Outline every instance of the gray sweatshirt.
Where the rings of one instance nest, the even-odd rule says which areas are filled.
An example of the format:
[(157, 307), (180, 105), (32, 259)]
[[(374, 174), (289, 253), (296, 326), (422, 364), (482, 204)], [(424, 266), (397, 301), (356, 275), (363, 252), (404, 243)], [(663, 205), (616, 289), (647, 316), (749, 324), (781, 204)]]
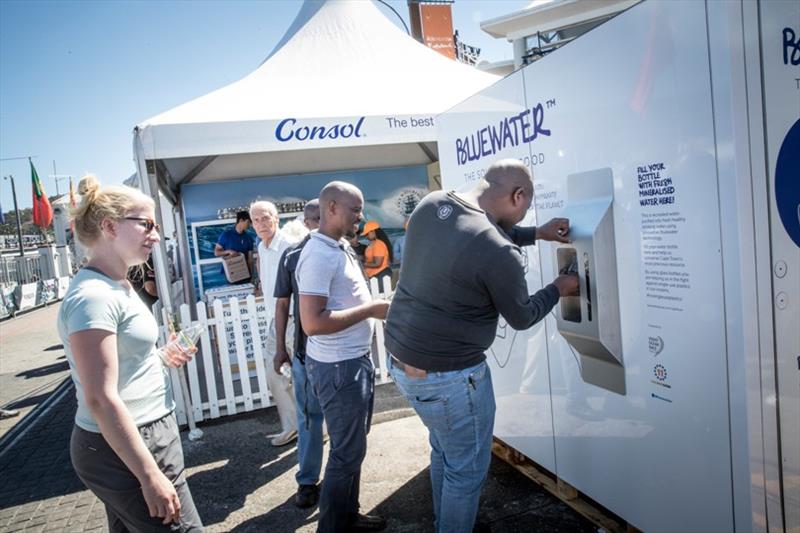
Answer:
[(388, 313), (385, 332), (385, 344), (388, 351), (400, 361), (428, 371), (448, 371), (464, 369), (482, 362), (495, 337), (499, 313), (514, 330), (527, 329), (545, 317), (559, 300), (558, 288), (551, 284), (533, 295), (528, 295), (521, 247), (535, 242), (535, 228), (516, 227), (507, 234), (490, 219), (486, 212), (465, 202), (452, 193), (437, 191), (426, 196), (414, 211), (409, 224), (399, 282)]

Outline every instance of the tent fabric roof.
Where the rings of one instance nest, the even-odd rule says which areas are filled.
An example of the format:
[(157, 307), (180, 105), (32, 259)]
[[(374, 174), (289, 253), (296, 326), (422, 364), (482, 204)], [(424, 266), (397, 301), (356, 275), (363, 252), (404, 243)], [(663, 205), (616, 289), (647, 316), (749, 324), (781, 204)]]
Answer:
[[(226, 132), (230, 131), (231, 123), (241, 123), (250, 137), (258, 121), (275, 121), (290, 117), (297, 119), (438, 114), (496, 81), (497, 77), (448, 59), (414, 40), (389, 21), (373, 3), (356, 0), (306, 0), (293, 23), (270, 55), (255, 71), (238, 81), (144, 121), (139, 125), (147, 158), (184, 157), (201, 154), (179, 149), (172, 155), (168, 137), (189, 132), (185, 126), (192, 124), (227, 124)], [(219, 153), (239, 153), (255, 150), (251, 138), (240, 151), (236, 149), (237, 140), (226, 135), (226, 146)], [(162, 150), (158, 145), (161, 140), (166, 140)]]

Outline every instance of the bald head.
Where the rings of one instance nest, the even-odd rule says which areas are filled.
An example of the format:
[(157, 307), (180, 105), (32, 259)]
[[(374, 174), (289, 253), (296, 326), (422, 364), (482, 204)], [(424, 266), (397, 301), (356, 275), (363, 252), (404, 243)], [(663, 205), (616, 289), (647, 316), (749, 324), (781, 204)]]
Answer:
[(489, 185), (489, 189), (495, 189), (504, 194), (516, 188), (522, 188), (527, 192), (533, 190), (532, 178), (528, 167), (521, 161), (517, 159), (503, 159), (492, 164), (482, 179)]
[(319, 200), (320, 218), (320, 232), (337, 240), (343, 236), (354, 234), (357, 230), (362, 218), (363, 202), (363, 196), (360, 190), (352, 184), (340, 181), (334, 181), (329, 183), (322, 189)]
[(319, 201), (321, 205), (326, 205), (333, 201), (340, 201), (344, 198), (349, 197), (362, 197), (361, 191), (356, 187), (350, 183), (339, 181), (334, 181), (327, 184), (321, 191)]
[(517, 159), (503, 159), (491, 165), (481, 180), (467, 196), (480, 206), (502, 227), (507, 229), (521, 221), (530, 207), (533, 196), (533, 186), (531, 174), (527, 166)]

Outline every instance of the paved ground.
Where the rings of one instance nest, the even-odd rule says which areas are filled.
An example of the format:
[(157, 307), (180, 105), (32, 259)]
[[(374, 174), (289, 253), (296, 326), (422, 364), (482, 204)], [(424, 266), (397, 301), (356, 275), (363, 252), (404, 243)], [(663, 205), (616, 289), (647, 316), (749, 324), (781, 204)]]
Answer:
[(0, 408), (20, 410), (19, 417), (0, 420), (0, 438), (32, 410), (43, 402), (50, 394), (68, 375), (68, 365), (65, 358), (63, 348), (56, 332), (55, 326), (60, 303), (56, 303), (0, 322)]
[[(265, 532), (315, 531), (316, 509), (301, 511), (290, 502), (295, 488), (296, 457), (294, 445), (278, 449), (267, 446), (265, 435), (278, 430), (278, 420), (274, 408), (203, 426), (204, 438), (197, 442), (184, 441), (189, 483), (203, 520), (210, 532), (234, 531)], [(68, 444), (75, 404), (71, 389), (65, 397), (40, 418), (24, 436), (0, 458), (0, 531), (106, 531), (105, 514), (101, 504), (82, 485), (73, 472), (68, 458)], [(389, 532), (432, 532), (432, 507), (427, 465), (429, 452), (424, 429), (416, 416), (412, 416), (390, 383), (379, 387), (378, 412), (369, 439), (369, 448), (362, 475), (362, 509), (379, 513), (389, 518)], [(593, 532), (595, 528), (560, 502), (501, 461), (494, 459), (478, 516), (496, 533), (527, 531), (551, 532)]]
[[(205, 435), (201, 441), (189, 442), (183, 433), (189, 484), (208, 531), (315, 532), (317, 510), (299, 510), (290, 502), (295, 490), (296, 455), (294, 445), (278, 449), (270, 447), (265, 436), (278, 431), (279, 422), (274, 407), (201, 425)], [(21, 423), (0, 446), (0, 532), (27, 531), (106, 531), (104, 507), (78, 480), (69, 462), (68, 445), (75, 409), (74, 389), (69, 385), (58, 389), (54, 398), (27, 418), (11, 419), (11, 423)], [(361, 509), (382, 514), (389, 519), (388, 532), (432, 532), (432, 508), (428, 469), (427, 432), (391, 383), (377, 387), (376, 411), (362, 476)], [(0, 355), (2, 359), (0, 389), (3, 406), (7, 401), (27, 411), (42, 404), (66, 374), (66, 365), (54, 326), (58, 305), (52, 306), (0, 323)], [(504, 463), (494, 459), (484, 491), (479, 516), (496, 533), (527, 531), (548, 532), (593, 532), (596, 528), (548, 493)]]
[(0, 456), (0, 518), (0, 531), (9, 532), (22, 530), (29, 531), (106, 531), (105, 513), (102, 504), (84, 487), (75, 474), (70, 463), (68, 447), (75, 409), (74, 393), (70, 389), (63, 400), (42, 416), (13, 446)]

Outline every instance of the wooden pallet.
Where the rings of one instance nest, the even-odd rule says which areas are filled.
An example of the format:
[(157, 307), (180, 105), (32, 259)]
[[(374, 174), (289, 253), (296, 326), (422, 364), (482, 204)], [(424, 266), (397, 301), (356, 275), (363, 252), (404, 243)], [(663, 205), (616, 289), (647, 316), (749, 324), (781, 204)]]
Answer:
[(494, 438), (492, 448), (493, 454), (554, 495), (574, 510), (599, 527), (609, 533), (641, 533), (641, 531), (626, 522), (600, 505), (581, 493), (575, 488), (538, 465), (517, 450), (497, 438)]

